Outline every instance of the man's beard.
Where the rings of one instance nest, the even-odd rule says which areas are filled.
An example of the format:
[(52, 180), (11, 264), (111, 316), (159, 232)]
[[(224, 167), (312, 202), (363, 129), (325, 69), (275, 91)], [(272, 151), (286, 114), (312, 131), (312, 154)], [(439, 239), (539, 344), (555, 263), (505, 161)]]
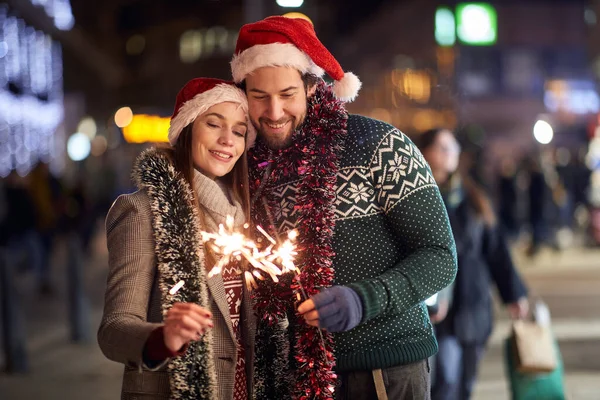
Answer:
[(293, 137), (295, 132), (300, 129), (302, 125), (305, 120), (305, 114), (298, 123), (294, 118), (291, 122), (292, 126), (289, 132), (283, 135), (270, 135), (264, 132), (262, 128), (262, 125), (267, 123), (263, 121), (265, 120), (259, 119), (258, 127), (253, 123), (261, 140), (265, 143), (268, 148), (274, 150), (280, 150), (285, 149), (291, 146), (293, 142)]
[(280, 150), (285, 149), (291, 146), (293, 142), (293, 134), (296, 129), (292, 129), (287, 135), (283, 137), (275, 136), (268, 136), (264, 134), (260, 129), (258, 134), (261, 139), (266, 145), (269, 148), (273, 150)]

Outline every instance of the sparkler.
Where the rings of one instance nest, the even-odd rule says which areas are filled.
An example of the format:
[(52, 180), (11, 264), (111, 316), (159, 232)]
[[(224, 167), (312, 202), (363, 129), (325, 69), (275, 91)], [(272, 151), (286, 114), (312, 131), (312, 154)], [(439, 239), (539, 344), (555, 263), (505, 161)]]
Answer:
[(294, 263), (294, 258), (297, 254), (294, 242), (297, 236), (297, 231), (293, 230), (289, 232), (287, 240), (280, 245), (261, 227), (257, 225), (257, 229), (271, 244), (263, 250), (259, 250), (256, 244), (241, 233), (235, 231), (233, 217), (227, 216), (225, 225), (220, 224), (217, 233), (201, 232), (202, 241), (208, 244), (215, 253), (222, 256), (214, 267), (208, 273), (209, 278), (222, 272), (223, 268), (234, 259), (240, 260), (243, 256), (254, 269), (244, 272), (245, 280), (249, 291), (258, 287), (256, 279), (265, 280), (265, 273), (275, 282), (279, 281), (279, 276), (288, 272), (299, 272)]
[[(256, 226), (257, 230), (271, 243), (265, 250), (260, 251), (254, 242), (234, 230), (234, 219), (227, 215), (225, 227), (220, 223), (218, 233), (201, 232), (202, 240), (205, 243), (209, 242), (214, 252), (223, 256), (221, 258), (208, 274), (209, 278), (222, 272), (222, 268), (235, 258), (243, 257), (253, 266), (255, 270), (243, 272), (248, 291), (259, 288), (255, 278), (262, 280), (266, 279), (261, 272), (267, 273), (274, 282), (279, 282), (278, 276), (290, 272), (295, 273), (298, 287), (300, 291), (297, 295), (300, 301), (300, 293), (306, 301), (308, 296), (299, 278), (300, 271), (294, 263), (294, 258), (297, 254), (295, 240), (299, 233), (295, 230), (289, 231), (286, 240), (278, 246), (278, 240), (273, 239), (260, 225)], [(321, 329), (317, 328), (323, 347), (325, 342)], [(272, 218), (268, 209), (265, 205), (269, 219), (272, 224)], [(280, 264), (281, 268), (275, 264)]]
[(184, 285), (185, 281), (181, 280), (173, 286), (169, 291), (169, 294), (172, 295), (176, 294)]

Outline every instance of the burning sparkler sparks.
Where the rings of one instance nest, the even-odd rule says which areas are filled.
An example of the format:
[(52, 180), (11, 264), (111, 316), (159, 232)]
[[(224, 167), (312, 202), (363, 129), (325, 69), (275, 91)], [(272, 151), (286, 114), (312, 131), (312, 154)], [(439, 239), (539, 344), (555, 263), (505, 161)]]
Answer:
[[(295, 242), (298, 235), (296, 230), (289, 231), (286, 240), (280, 244), (274, 239), (260, 226), (255, 227), (271, 243), (265, 250), (261, 251), (257, 248), (256, 244), (234, 229), (232, 217), (227, 216), (225, 227), (220, 223), (218, 233), (201, 232), (203, 243), (209, 242), (214, 252), (223, 256), (209, 273), (209, 278), (222, 272), (222, 268), (230, 262), (233, 258), (244, 257), (254, 269), (250, 271), (245, 271), (244, 275), (247, 288), (250, 291), (259, 287), (255, 279), (264, 280), (263, 273), (267, 273), (274, 282), (279, 282), (278, 276), (290, 272), (298, 276), (300, 272), (293, 262), (297, 254)], [(300, 292), (296, 294), (299, 301), (303, 298), (307, 300), (308, 296), (300, 280), (296, 279)], [(321, 329), (317, 329), (323, 346), (326, 346)], [(281, 268), (275, 264), (280, 264)]]
[(290, 272), (299, 272), (294, 263), (294, 258), (297, 254), (295, 242), (297, 231), (293, 230), (288, 233), (288, 239), (279, 245), (262, 227), (257, 226), (257, 230), (271, 243), (268, 247), (261, 251), (254, 242), (241, 233), (234, 230), (234, 219), (228, 215), (225, 225), (220, 223), (218, 233), (201, 232), (202, 241), (208, 244), (215, 253), (221, 256), (218, 262), (208, 273), (209, 278), (222, 272), (223, 268), (234, 259), (240, 260), (242, 256), (247, 260), (253, 269), (244, 272), (245, 280), (249, 290), (258, 287), (256, 279), (265, 280), (265, 273), (275, 282), (279, 281), (278, 276)]

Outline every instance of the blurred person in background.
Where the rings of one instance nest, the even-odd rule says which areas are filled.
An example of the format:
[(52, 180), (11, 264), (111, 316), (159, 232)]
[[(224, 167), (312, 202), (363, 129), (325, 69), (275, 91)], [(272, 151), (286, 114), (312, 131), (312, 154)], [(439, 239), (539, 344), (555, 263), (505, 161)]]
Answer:
[(574, 175), (574, 182), (572, 186), (574, 206), (583, 206), (587, 208), (589, 205), (589, 201), (588, 194), (592, 171), (588, 166), (585, 159), (586, 158), (587, 148), (583, 148), (578, 151), (573, 163)]
[(63, 219), (61, 224), (66, 233), (75, 234), (80, 239), (82, 250), (87, 253), (94, 233), (96, 218), (94, 201), (89, 194), (86, 186), (87, 178), (86, 174), (80, 171), (73, 184), (65, 190), (65, 203)]
[(528, 168), (529, 175), (528, 198), (528, 215), (531, 234), (531, 241), (527, 253), (530, 257), (538, 253), (542, 245), (548, 241), (549, 233), (549, 225), (547, 219), (548, 199), (550, 195), (550, 190), (547, 184), (539, 157), (534, 156), (529, 159)]
[(0, 213), (0, 246), (5, 247), (10, 258), (9, 262), (15, 267), (19, 268), (23, 266), (28, 270), (36, 272), (41, 270), (43, 253), (42, 244), (36, 230), (36, 216), (34, 203), (28, 187), (27, 177), (20, 177), (14, 170), (3, 182), (0, 192), (0, 201), (3, 205)]
[(491, 284), (495, 283), (501, 298), (512, 318), (524, 318), (528, 311), (527, 291), (513, 264), (508, 246), (497, 222), (489, 200), (482, 190), (470, 179), (457, 172), (460, 154), (460, 146), (452, 132), (445, 129), (435, 129), (423, 133), (420, 138), (420, 147), (440, 188), (449, 216), (457, 248), (458, 260), (458, 273), (450, 296), (441, 296), (437, 309), (430, 317), (435, 326), (440, 351), (436, 354), (432, 392), (432, 400), (469, 400), (476, 378), (477, 368), (492, 330), (493, 318)]
[[(118, 197), (107, 216), (106, 225), (109, 266), (104, 312), (98, 335), (99, 346), (109, 359), (125, 364), (122, 391), (122, 398), (228, 400), (248, 399), (251, 394), (253, 347), (253, 316), (247, 291), (237, 261), (227, 265), (222, 272), (209, 278), (206, 273), (216, 264), (217, 256), (200, 242), (200, 231), (218, 231), (218, 224), (224, 224), (227, 216), (233, 216), (236, 229), (243, 229), (249, 206), (246, 150), (254, 141), (255, 133), (247, 117), (248, 106), (245, 94), (230, 82), (207, 78), (196, 78), (187, 83), (178, 94), (169, 131), (170, 148), (151, 148), (139, 156), (132, 171), (139, 191)], [(182, 279), (185, 284), (175, 293), (169, 292)]]
[(592, 172), (585, 161), (587, 149), (581, 148), (574, 159), (573, 168), (574, 181), (572, 187), (572, 192), (574, 215), (576, 231), (582, 239), (585, 244), (591, 244), (590, 225), (590, 213), (592, 206), (589, 195), (591, 191), (590, 189)]
[(108, 152), (105, 152), (101, 158), (99, 170), (95, 179), (97, 181), (93, 188), (94, 190), (93, 195), (95, 208), (94, 213), (97, 218), (105, 217), (115, 197), (124, 193), (117, 193), (117, 180), (116, 165), (110, 158)]
[(517, 168), (515, 160), (507, 157), (501, 161), (498, 181), (499, 203), (499, 217), (505, 231), (508, 239), (516, 239), (519, 233), (518, 210), (518, 189), (516, 180)]
[(51, 260), (57, 235), (59, 231), (61, 218), (64, 212), (64, 203), (65, 198), (62, 185), (58, 179), (52, 175), (47, 164), (39, 162), (31, 172), (28, 177), (29, 185), (28, 185), (34, 205), (36, 220), (36, 229), (41, 245), (41, 252), (39, 268), (36, 272), (38, 276), (38, 287), (41, 294), (48, 295), (54, 292), (51, 276)]
[(530, 159), (529, 168), (529, 220), (531, 232), (531, 243), (526, 253), (531, 257), (537, 255), (544, 244), (550, 246), (555, 250), (559, 250), (563, 247), (560, 232), (565, 223), (569, 219), (566, 215), (570, 200), (570, 194), (565, 186), (564, 182), (558, 172), (553, 152), (548, 150), (541, 153), (534, 154)]

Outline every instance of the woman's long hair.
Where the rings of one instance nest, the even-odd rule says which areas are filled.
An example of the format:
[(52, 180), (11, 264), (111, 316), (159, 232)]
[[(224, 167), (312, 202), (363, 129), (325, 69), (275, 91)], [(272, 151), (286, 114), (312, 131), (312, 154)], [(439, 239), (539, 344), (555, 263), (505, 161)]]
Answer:
[[(192, 154), (192, 133), (193, 121), (183, 129), (174, 147), (165, 149), (173, 161), (175, 168), (189, 185), (192, 190), (195, 205), (199, 215), (201, 227), (206, 227), (206, 217), (202, 209), (199, 204), (194, 183), (194, 166)], [(232, 169), (228, 174), (219, 179), (227, 184), (232, 190), (233, 196), (242, 206), (246, 219), (250, 219), (250, 202), (248, 176), (248, 172), (247, 151), (245, 150)], [(216, 257), (209, 247), (205, 245), (205, 266), (209, 269), (216, 264)], [(250, 234), (250, 229), (245, 229), (246, 236)]]
[[(497, 222), (494, 210), (488, 196), (480, 185), (478, 185), (467, 173), (461, 173), (459, 168), (448, 177), (448, 182), (452, 181), (453, 176), (458, 175), (461, 181), (462, 186), (466, 195), (473, 207), (478, 217), (482, 219), (486, 225), (491, 227), (495, 226)], [(440, 133), (447, 129), (439, 128), (435, 128), (424, 132), (420, 135), (418, 142), (420, 150), (424, 153), (428, 148), (434, 145)]]

